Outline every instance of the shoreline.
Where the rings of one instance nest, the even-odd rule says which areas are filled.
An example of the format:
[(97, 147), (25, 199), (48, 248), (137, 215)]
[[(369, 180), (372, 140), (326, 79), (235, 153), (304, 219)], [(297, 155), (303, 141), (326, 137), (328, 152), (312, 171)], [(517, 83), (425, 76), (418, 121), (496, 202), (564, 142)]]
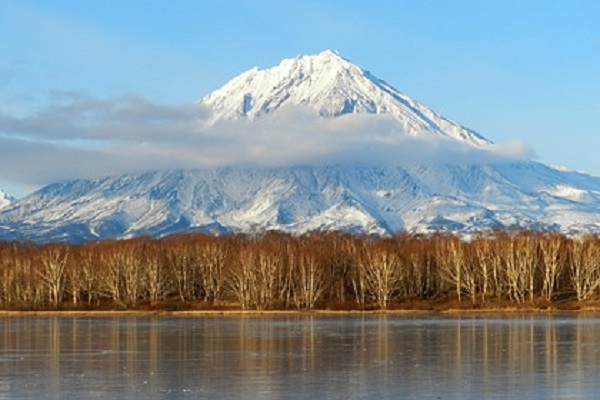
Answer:
[(79, 317), (137, 317), (156, 316), (163, 317), (199, 317), (232, 316), (329, 316), (378, 315), (404, 316), (421, 315), (474, 315), (478, 314), (485, 315), (527, 315), (536, 314), (541, 315), (564, 314), (587, 314), (600, 313), (600, 307), (585, 307), (578, 309), (509, 308), (471, 309), (423, 310), (341, 310), (220, 310), (196, 310), (178, 311), (156, 310), (52, 310), (30, 311), (16, 311), (0, 310), (0, 317), (32, 317), (36, 316)]

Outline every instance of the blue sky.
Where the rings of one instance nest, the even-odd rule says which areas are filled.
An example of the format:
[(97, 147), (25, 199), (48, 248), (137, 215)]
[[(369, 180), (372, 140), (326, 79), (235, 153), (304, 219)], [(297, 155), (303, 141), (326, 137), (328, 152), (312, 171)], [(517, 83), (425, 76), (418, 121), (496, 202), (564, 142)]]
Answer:
[[(521, 140), (533, 148), (539, 160), (600, 175), (600, 132), (596, 117), (600, 109), (600, 1), (475, 0), (379, 1), (202, 1), (198, 0), (50, 1), (0, 0), (0, 113), (22, 115), (45, 109), (58, 92), (94, 99), (134, 96), (159, 104), (186, 105), (224, 84), (227, 80), (253, 66), (272, 67), (282, 59), (331, 48), (434, 110), (475, 130), (495, 142)], [(19, 195), (44, 183), (13, 171), (4, 164), (0, 185)], [(54, 162), (47, 154), (39, 160), (28, 152), (28, 163)], [(19, 136), (21, 132), (4, 130), (2, 136)], [(15, 171), (25, 169), (14, 160)]]

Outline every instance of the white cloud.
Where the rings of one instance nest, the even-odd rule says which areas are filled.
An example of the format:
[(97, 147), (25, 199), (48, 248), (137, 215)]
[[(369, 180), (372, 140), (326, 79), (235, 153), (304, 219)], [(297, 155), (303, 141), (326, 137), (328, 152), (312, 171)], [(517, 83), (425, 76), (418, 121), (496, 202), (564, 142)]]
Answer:
[(393, 165), (411, 163), (484, 163), (527, 158), (533, 154), (523, 143), (515, 142), (479, 149), (448, 139), (426, 135), (419, 137), (407, 137), (395, 121), (384, 115), (353, 114), (331, 119), (316, 117), (312, 111), (301, 107), (289, 107), (251, 122), (246, 120), (226, 121), (208, 125), (209, 113), (197, 105), (172, 105), (156, 104), (135, 96), (95, 99), (75, 93), (53, 93), (48, 107), (26, 116), (0, 111), (0, 179), (27, 184), (43, 184), (55, 181), (173, 168), (198, 168), (237, 165), (283, 166), (340, 163), (379, 165)]

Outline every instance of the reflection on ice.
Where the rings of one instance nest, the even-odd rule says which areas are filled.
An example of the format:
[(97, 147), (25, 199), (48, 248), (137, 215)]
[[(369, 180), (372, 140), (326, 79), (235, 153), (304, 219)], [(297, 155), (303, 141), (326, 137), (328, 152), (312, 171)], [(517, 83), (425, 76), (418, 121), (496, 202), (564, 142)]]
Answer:
[(416, 398), (580, 398), (593, 396), (599, 391), (600, 339), (600, 319), (584, 316), (512, 316), (412, 317), (388, 315), (321, 316), (313, 315), (284, 316), (227, 316), (194, 318), (164, 317), (40, 317), (0, 318), (0, 398), (98, 398), (149, 399), (210, 398), (310, 399), (317, 398), (349, 399)]

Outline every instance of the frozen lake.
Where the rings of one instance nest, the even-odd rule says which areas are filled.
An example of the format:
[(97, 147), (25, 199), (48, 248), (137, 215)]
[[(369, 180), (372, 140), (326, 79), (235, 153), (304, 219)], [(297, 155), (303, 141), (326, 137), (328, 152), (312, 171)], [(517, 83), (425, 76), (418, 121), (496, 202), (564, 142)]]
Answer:
[(596, 398), (600, 392), (600, 317), (595, 315), (513, 316), (416, 316), (374, 315), (328, 316), (291, 315), (285, 316), (144, 317), (0, 317), (0, 399), (240, 399), (475, 399), (486, 398), (571, 399)]

